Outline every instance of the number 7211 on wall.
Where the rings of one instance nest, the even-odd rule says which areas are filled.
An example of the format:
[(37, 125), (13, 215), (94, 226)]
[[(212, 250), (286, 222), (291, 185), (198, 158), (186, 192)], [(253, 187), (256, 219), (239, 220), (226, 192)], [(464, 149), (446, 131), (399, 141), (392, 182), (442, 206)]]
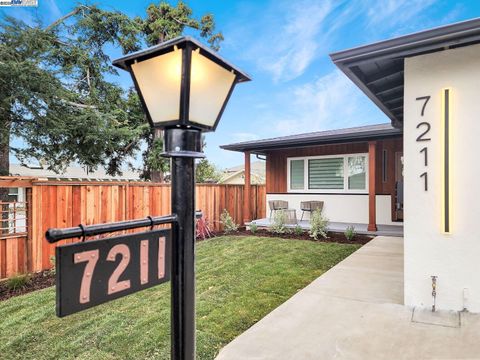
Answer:
[(59, 246), (56, 249), (56, 276), (57, 316), (62, 317), (165, 282), (170, 279), (171, 237), (169, 228), (120, 236), (99, 240), (89, 241)]

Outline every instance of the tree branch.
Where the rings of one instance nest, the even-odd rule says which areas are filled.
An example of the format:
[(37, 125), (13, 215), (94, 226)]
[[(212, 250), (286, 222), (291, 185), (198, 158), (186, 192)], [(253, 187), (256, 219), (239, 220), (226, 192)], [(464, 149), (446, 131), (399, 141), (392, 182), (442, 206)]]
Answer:
[(66, 101), (65, 100), (66, 104), (80, 108), (85, 109), (97, 109), (97, 106), (91, 105), (82, 104), (70, 101)]
[(63, 22), (67, 19), (77, 14), (84, 8), (90, 9), (89, 8), (89, 7), (82, 5), (80, 5), (72, 11), (63, 16), (45, 28), (45, 31), (48, 31), (57, 26)]
[(173, 20), (177, 22), (178, 24), (186, 26), (191, 28), (199, 30), (198, 29), (199, 27), (194, 25), (190, 23), (183, 22), (180, 20), (174, 17)]
[(88, 88), (89, 86), (89, 93), (91, 94), (92, 89), (91, 85), (90, 76), (90, 70), (88, 65), (87, 67), (87, 75), (86, 73)]
[(129, 151), (133, 145), (136, 145), (134, 144), (138, 141), (133, 141), (131, 142), (123, 149), (125, 153)]

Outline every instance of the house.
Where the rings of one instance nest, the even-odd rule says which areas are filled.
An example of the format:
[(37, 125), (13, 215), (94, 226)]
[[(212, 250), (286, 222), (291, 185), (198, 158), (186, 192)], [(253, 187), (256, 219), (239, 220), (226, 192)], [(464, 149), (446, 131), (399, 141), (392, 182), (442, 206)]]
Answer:
[[(243, 164), (234, 167), (228, 168), (223, 171), (223, 175), (219, 182), (220, 184), (241, 185), (245, 184), (245, 168)], [(251, 183), (257, 185), (261, 184), (265, 184), (266, 168), (265, 161), (255, 161), (251, 163)]]
[[(22, 178), (34, 178), (40, 180), (73, 181), (103, 181), (107, 182), (120, 181), (140, 181), (140, 174), (133, 171), (126, 171), (120, 176), (114, 176), (108, 175), (104, 169), (98, 169), (94, 171), (89, 171), (81, 167), (69, 166), (60, 174), (44, 168), (42, 164), (32, 165), (10, 164), (9, 171), (11, 176), (16, 176), (20, 182)], [(12, 187), (8, 189), (8, 199), (9, 203), (3, 205), (3, 212), (8, 213), (8, 228), (6, 230), (9, 234), (22, 233), (26, 232), (27, 208), (26, 210), (27, 200), (26, 188), (22, 187)]]
[[(404, 305), (411, 307), (480, 313), (480, 260), (480, 243), (477, 231), (480, 214), (480, 190), (477, 179), (480, 174), (477, 155), (480, 127), (478, 116), (480, 112), (480, 19), (474, 19), (330, 54), (331, 60), (389, 117), (392, 127), (387, 132), (395, 135), (386, 156), (387, 184), (392, 173), (396, 182), (403, 172), (404, 202)], [(304, 135), (281, 140), (263, 140), (262, 148), (252, 143), (226, 145), (226, 149), (246, 152), (245, 162), (249, 162), (248, 152), (267, 154), (267, 189), (269, 199), (273, 195), (291, 199), (295, 196), (313, 195), (310, 188), (318, 186), (319, 179), (329, 186), (341, 188), (342, 180), (331, 168), (339, 167), (340, 160), (334, 160), (328, 169), (327, 162), (315, 161), (310, 166), (308, 156), (323, 156), (329, 153), (335, 159), (340, 154), (348, 154), (348, 160), (344, 160), (343, 192), (332, 194), (324, 191), (325, 211), (331, 216), (350, 222), (354, 216), (368, 217), (369, 228), (373, 228), (376, 222), (387, 221), (384, 201), (390, 197), (393, 222), (394, 216), (392, 185), (383, 186), (383, 167), (377, 164), (383, 162), (384, 138), (373, 139), (358, 129), (340, 131), (343, 137), (334, 130), (331, 144), (316, 142), (307, 148)], [(353, 190), (359, 195), (348, 196), (348, 175), (362, 173), (360, 184), (364, 181), (366, 188)], [(354, 172), (346, 168), (351, 154), (365, 154)], [(356, 196), (363, 197), (368, 193), (368, 212), (364, 199), (352, 213), (350, 206), (357, 203), (349, 198)], [(302, 147), (294, 151), (290, 149), (298, 141), (302, 141)], [(335, 212), (331, 203), (338, 203), (341, 209)], [(392, 152), (404, 152), (399, 158), (388, 153)], [(309, 166), (317, 167), (317, 171), (306, 172)], [(384, 188), (388, 193), (387, 198), (382, 200)], [(370, 130), (377, 133), (384, 125)], [(302, 192), (294, 196), (292, 190)], [(271, 176), (278, 176), (281, 180), (277, 181)], [(305, 161), (294, 162), (298, 158)], [(288, 206), (298, 206), (293, 202)]]
[[(247, 159), (253, 154), (266, 156), (266, 201), (283, 200), (288, 202), (288, 207), (296, 210), (297, 220), (302, 217), (301, 202), (316, 200), (324, 202), (324, 214), (333, 223), (342, 223), (365, 224), (366, 231), (377, 231), (377, 225), (400, 225), (403, 218), (398, 193), (403, 176), (401, 159), (403, 148), (402, 131), (388, 124), (384, 124), (310, 133), (224, 145), (222, 149), (244, 152)], [(302, 216), (308, 221), (309, 212)]]
[[(10, 164), (9, 169), (10, 176), (35, 178), (41, 180), (72, 181), (140, 181), (140, 173), (133, 171), (124, 171), (122, 175), (114, 176), (107, 174), (105, 170), (100, 168), (94, 171), (89, 171), (83, 167), (75, 166), (68, 166), (62, 173), (58, 174), (51, 170), (46, 169), (41, 163), (36, 165), (32, 165)], [(9, 200), (22, 203), (26, 201), (24, 188), (18, 187), (20, 188), (9, 188)]]
[(90, 171), (83, 167), (75, 166), (68, 166), (62, 173), (58, 174), (51, 170), (46, 169), (42, 164), (32, 165), (10, 164), (10, 176), (31, 177), (50, 180), (65, 181), (140, 181), (140, 173), (138, 172), (129, 170), (123, 171), (122, 175), (114, 176), (107, 174), (104, 168), (99, 168), (93, 171)]

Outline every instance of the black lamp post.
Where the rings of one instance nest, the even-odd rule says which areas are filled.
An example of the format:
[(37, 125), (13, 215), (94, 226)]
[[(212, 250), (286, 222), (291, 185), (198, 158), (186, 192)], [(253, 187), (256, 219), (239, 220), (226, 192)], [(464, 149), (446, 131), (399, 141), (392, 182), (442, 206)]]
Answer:
[(155, 128), (164, 129), (164, 156), (172, 158), (172, 212), (178, 216), (178, 224), (173, 227), (172, 262), (171, 280), (172, 284), (172, 359), (195, 359), (195, 167), (195, 158), (203, 158), (201, 131), (214, 131), (219, 121), (236, 83), (250, 80), (249, 76), (220, 57), (212, 50), (190, 37), (180, 37), (129, 55), (114, 61), (114, 65), (130, 72), (150, 123)]

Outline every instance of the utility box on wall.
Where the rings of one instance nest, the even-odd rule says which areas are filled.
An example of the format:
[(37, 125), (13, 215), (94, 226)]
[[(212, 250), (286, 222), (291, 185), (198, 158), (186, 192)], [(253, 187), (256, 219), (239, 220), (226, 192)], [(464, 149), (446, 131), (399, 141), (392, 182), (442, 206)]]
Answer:
[(432, 276), (437, 276), (436, 300), (438, 309), (480, 311), (480, 236), (478, 231), (480, 223), (480, 164), (479, 159), (480, 129), (480, 44), (405, 58), (404, 77), (404, 168), (405, 190), (404, 245), (405, 279), (405, 306), (432, 307)]

